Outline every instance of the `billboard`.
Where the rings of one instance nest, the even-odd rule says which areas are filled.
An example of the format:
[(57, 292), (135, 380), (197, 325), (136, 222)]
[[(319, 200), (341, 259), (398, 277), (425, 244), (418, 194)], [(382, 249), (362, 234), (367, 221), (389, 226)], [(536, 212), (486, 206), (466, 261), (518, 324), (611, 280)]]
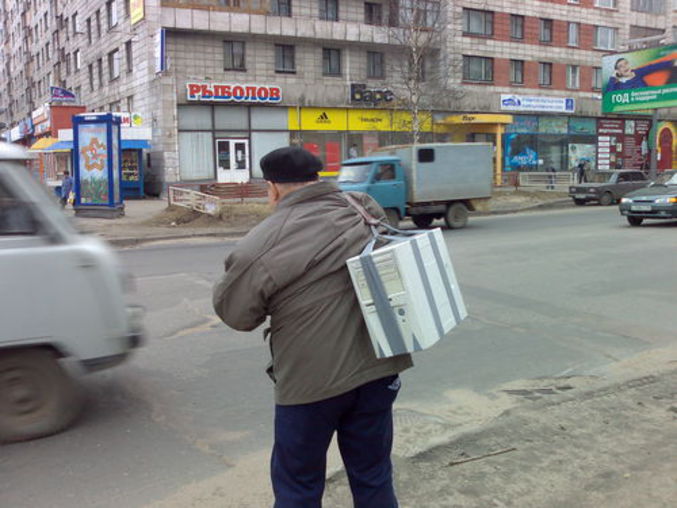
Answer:
[(677, 52), (677, 44), (605, 56), (602, 60), (603, 97), (602, 104), (602, 113), (608, 113), (663, 108), (677, 106)]

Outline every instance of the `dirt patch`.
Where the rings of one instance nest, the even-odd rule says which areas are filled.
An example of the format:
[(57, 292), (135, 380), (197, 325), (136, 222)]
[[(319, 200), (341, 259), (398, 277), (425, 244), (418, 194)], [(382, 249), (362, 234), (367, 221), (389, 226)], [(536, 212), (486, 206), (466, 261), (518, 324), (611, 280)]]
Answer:
[(150, 226), (173, 227), (202, 227), (227, 226), (250, 227), (256, 225), (270, 214), (270, 210), (267, 204), (261, 203), (246, 203), (242, 204), (223, 204), (217, 214), (213, 216), (178, 206), (171, 205), (160, 213), (142, 223)]

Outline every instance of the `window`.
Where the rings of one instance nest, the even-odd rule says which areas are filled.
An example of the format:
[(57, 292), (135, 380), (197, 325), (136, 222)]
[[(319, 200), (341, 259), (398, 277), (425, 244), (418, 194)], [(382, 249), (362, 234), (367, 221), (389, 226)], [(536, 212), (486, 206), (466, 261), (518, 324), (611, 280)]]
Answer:
[(493, 35), (493, 12), (469, 9), (463, 9), (463, 33), (467, 34), (489, 36)]
[(99, 88), (103, 88), (103, 61), (101, 58), (97, 60), (98, 72), (98, 80)]
[(592, 88), (596, 90), (601, 90), (602, 88), (602, 71), (601, 67), (594, 67), (593, 69), (592, 82)]
[(382, 181), (395, 180), (395, 168), (394, 164), (380, 164), (376, 170), (375, 181)]
[(382, 8), (381, 4), (368, 2), (365, 2), (364, 7), (365, 24), (374, 25), (382, 25)]
[(419, 148), (417, 156), (418, 162), (423, 163), (431, 163), (435, 161), (435, 153), (434, 149), (430, 148)]
[(133, 69), (133, 53), (132, 40), (128, 40), (125, 44), (126, 66), (126, 68), (127, 72), (131, 72)]
[(655, 14), (662, 14), (666, 12), (666, 7), (665, 0), (631, 0), (631, 10), (637, 12), (645, 12)]
[(91, 18), (88, 18), (86, 21), (86, 26), (87, 32), (88, 42), (91, 46), (92, 40), (92, 27)]
[(407, 79), (413, 79), (420, 82), (424, 82), (426, 79), (426, 59), (424, 55), (420, 55), (417, 63), (412, 55), (410, 55), (409, 62), (409, 71), (410, 77)]
[(474, 56), (463, 56), (463, 80), (489, 82), (493, 81), (493, 59), (491, 58)]
[(112, 81), (120, 77), (120, 53), (118, 49), (108, 52), (109, 79)]
[(107, 20), (108, 26), (107, 24), (109, 30), (117, 25), (118, 21), (116, 1), (114, 0), (108, 0), (106, 3)]
[(134, 110), (134, 97), (135, 96), (131, 95), (126, 98), (126, 111), (131, 112), (135, 111)]
[(602, 49), (607, 49), (612, 50), (616, 48), (616, 37), (617, 29), (609, 27), (600, 26), (596, 26), (594, 33), (594, 44), (595, 48)]
[(595, 0), (595, 7), (611, 8), (615, 9), (616, 7), (617, 1), (615, 0)]
[(124, 9), (124, 13), (125, 17), (128, 17), (130, 14), (130, 0), (123, 0)]
[(384, 54), (379, 52), (375, 52), (367, 51), (367, 78), (378, 79), (382, 79), (385, 77), (384, 60)]
[(569, 22), (568, 25), (568, 46), (579, 46), (579, 35), (580, 27), (579, 23)]
[(518, 15), (510, 15), (510, 34), (511, 38), (516, 39), (524, 39), (524, 16)]
[(271, 5), (271, 13), (274, 15), (290, 17), (292, 12), (291, 5), (291, 0), (272, 0)]
[(0, 235), (34, 235), (38, 233), (38, 223), (33, 215), (31, 205), (26, 201), (14, 194), (11, 188), (0, 182)]
[(323, 48), (323, 75), (328, 76), (337, 76), (341, 74), (341, 51), (337, 49)]
[(89, 81), (90, 91), (94, 91), (94, 68), (93, 64), (89, 64), (88, 67), (88, 77)]
[(73, 59), (74, 71), (77, 71), (76, 72), (80, 69), (81, 65), (81, 61), (80, 50), (78, 49), (73, 52)]
[(101, 38), (101, 15), (100, 10), (97, 10), (95, 16), (96, 22), (97, 38)]
[(524, 60), (510, 60), (510, 82), (513, 84), (524, 84)]
[(71, 72), (71, 54), (66, 54), (64, 58), (65, 58), (65, 70), (66, 76), (69, 76)]
[(319, 0), (319, 19), (323, 20), (332, 21), (338, 21), (338, 11), (339, 9), (338, 4), (338, 0)]
[(245, 43), (240, 41), (224, 41), (224, 70), (245, 70)]
[(51, 57), (50, 47), (50, 43), (48, 41), (45, 46), (45, 60), (49, 60)]
[(390, 22), (391, 26), (395, 26), (399, 25), (405, 27), (433, 27), (438, 24), (440, 17), (440, 0), (400, 0), (400, 10), (390, 9)]
[(548, 43), (552, 43), (553, 27), (553, 20), (549, 19), (540, 19), (540, 36), (539, 38), (540, 42)]
[(665, 34), (665, 30), (658, 28), (646, 27), (642, 26), (630, 25), (629, 30), (629, 39), (638, 39), (650, 37), (654, 37), (661, 36)]
[(282, 73), (296, 73), (295, 64), (295, 47), (292, 45), (275, 45), (275, 72)]
[(579, 66), (575, 65), (567, 65), (567, 88), (576, 89), (580, 88), (579, 70)]
[(552, 86), (552, 63), (548, 63), (540, 62), (539, 65), (539, 85), (544, 86)]

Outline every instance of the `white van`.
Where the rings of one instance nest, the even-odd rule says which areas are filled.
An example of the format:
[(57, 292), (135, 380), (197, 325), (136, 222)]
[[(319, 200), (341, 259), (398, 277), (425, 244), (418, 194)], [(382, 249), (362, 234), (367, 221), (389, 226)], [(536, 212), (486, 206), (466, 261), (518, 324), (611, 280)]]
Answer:
[(81, 399), (77, 384), (63, 367), (61, 358), (74, 358), (86, 372), (111, 367), (123, 361), (142, 340), (141, 308), (125, 305), (124, 293), (125, 275), (113, 251), (97, 238), (79, 234), (71, 225), (51, 194), (29, 175), (25, 163), (28, 155), (22, 148), (0, 142), (0, 441), (19, 441), (47, 435), (63, 429), (75, 419), (81, 409)]

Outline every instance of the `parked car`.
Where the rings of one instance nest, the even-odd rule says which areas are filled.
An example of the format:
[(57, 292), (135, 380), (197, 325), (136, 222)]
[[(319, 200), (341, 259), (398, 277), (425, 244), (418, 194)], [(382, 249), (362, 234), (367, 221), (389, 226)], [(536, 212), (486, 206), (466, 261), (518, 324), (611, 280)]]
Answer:
[(648, 181), (647, 176), (642, 171), (634, 170), (617, 170), (615, 171), (599, 171), (594, 173), (591, 178), (590, 182), (573, 185), (569, 187), (569, 195), (573, 200), (576, 205), (583, 205), (589, 202), (597, 202), (601, 205), (606, 206), (610, 205), (618, 201), (627, 193), (647, 185)]
[(677, 171), (665, 171), (647, 186), (629, 193), (621, 199), (619, 206), (620, 213), (625, 216), (631, 226), (640, 226), (645, 219), (677, 219)]

